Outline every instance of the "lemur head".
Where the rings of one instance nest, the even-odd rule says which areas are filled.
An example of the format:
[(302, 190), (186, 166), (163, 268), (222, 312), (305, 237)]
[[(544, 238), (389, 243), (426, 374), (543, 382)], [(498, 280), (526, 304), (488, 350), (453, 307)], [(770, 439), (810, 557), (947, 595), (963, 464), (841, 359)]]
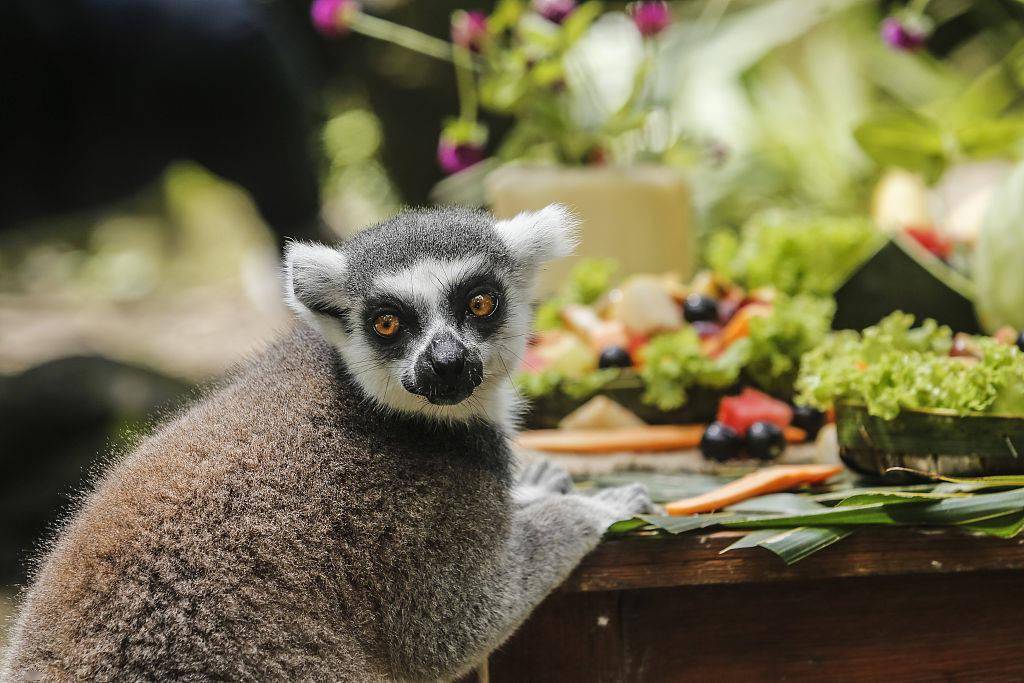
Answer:
[(381, 407), (453, 421), (480, 417), (503, 422), (510, 408), (510, 375), (520, 361), (530, 329), (532, 288), (538, 268), (546, 261), (570, 254), (575, 244), (575, 219), (565, 208), (553, 204), (543, 210), (500, 221), (483, 212), (455, 208), (408, 211), (360, 233), (339, 247), (297, 243), (289, 244), (285, 261), (286, 299), (291, 308), (316, 327), (338, 350), (348, 370), (367, 396)]

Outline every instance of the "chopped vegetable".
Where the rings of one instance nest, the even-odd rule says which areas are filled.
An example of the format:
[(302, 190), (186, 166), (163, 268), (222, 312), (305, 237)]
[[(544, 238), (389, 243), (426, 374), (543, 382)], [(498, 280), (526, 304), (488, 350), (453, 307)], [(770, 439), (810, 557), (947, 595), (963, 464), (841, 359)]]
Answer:
[[(644, 452), (691, 449), (698, 447), (705, 429), (703, 425), (656, 425), (609, 430), (602, 429), (572, 430), (548, 429), (521, 432), (516, 442), (521, 448), (546, 452), (581, 453)], [(785, 431), (786, 439), (791, 442), (801, 442), (807, 435), (801, 430), (790, 428)]]
[(684, 515), (714, 511), (756, 496), (786, 491), (800, 486), (821, 483), (843, 471), (842, 465), (775, 465), (755, 471), (708, 493), (670, 503), (664, 507), (668, 515)]
[(722, 423), (729, 426), (742, 436), (746, 434), (751, 425), (760, 422), (770, 422), (781, 428), (791, 425), (794, 410), (787, 404), (764, 393), (748, 387), (740, 395), (724, 397), (720, 402), (717, 420)]

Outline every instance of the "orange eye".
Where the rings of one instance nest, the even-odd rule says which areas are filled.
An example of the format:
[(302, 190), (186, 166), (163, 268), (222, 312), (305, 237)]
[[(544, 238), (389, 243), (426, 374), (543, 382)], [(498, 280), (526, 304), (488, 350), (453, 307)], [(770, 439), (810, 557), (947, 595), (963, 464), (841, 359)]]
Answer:
[(477, 317), (486, 317), (492, 314), (496, 307), (496, 301), (494, 295), (482, 293), (474, 295), (470, 300), (468, 306), (471, 313)]
[(374, 329), (377, 334), (382, 337), (387, 338), (393, 337), (399, 331), (400, 323), (398, 316), (391, 314), (382, 314), (375, 319), (374, 324)]

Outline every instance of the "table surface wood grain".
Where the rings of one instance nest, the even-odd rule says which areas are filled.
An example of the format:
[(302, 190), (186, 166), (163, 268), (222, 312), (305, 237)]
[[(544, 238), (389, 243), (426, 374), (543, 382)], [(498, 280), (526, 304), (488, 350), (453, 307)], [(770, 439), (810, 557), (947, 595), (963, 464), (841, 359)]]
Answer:
[(972, 536), (954, 529), (889, 528), (860, 531), (791, 567), (761, 547), (720, 553), (742, 534), (734, 532), (611, 538), (602, 543), (489, 660), (489, 680), (493, 683), (508, 681), (635, 681), (639, 682), (716, 681), (1023, 681), (1024, 673), (1024, 541)]

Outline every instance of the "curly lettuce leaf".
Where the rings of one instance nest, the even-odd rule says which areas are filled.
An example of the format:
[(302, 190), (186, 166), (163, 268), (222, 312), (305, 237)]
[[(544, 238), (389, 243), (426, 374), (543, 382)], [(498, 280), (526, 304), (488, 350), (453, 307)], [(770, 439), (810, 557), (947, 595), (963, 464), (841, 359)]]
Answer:
[(881, 237), (866, 218), (772, 212), (756, 215), (744, 225), (739, 236), (724, 230), (712, 236), (708, 245), (707, 260), (712, 270), (749, 289), (771, 286), (788, 295), (805, 294), (830, 297), (848, 275), (867, 258), (878, 245)]
[(563, 328), (564, 324), (561, 318), (561, 310), (568, 304), (592, 305), (611, 288), (613, 277), (617, 269), (617, 263), (612, 259), (584, 259), (573, 267), (559, 294), (541, 304), (535, 313), (535, 327), (539, 332)]
[(826, 337), (835, 305), (829, 300), (806, 296), (790, 297), (779, 296), (768, 316), (751, 318), (749, 336), (732, 344), (719, 356), (712, 358), (704, 354), (696, 332), (688, 327), (677, 332), (655, 337), (645, 349), (645, 362), (641, 372), (645, 385), (644, 400), (664, 410), (674, 409), (686, 404), (689, 387), (700, 386), (715, 389), (725, 389), (743, 377), (760, 388), (773, 393), (785, 395), (791, 392), (802, 355), (819, 344)]
[(948, 356), (952, 341), (952, 332), (929, 319), (921, 327), (913, 328), (913, 316), (897, 311), (860, 334), (850, 331), (835, 333), (818, 347), (805, 355), (797, 381), (798, 401), (825, 410), (837, 401), (863, 403), (871, 414), (887, 419), (895, 418), (902, 410), (947, 409), (961, 414), (980, 413), (1024, 414), (1024, 354), (1015, 346), (1001, 344), (988, 337), (975, 338), (981, 359)]

